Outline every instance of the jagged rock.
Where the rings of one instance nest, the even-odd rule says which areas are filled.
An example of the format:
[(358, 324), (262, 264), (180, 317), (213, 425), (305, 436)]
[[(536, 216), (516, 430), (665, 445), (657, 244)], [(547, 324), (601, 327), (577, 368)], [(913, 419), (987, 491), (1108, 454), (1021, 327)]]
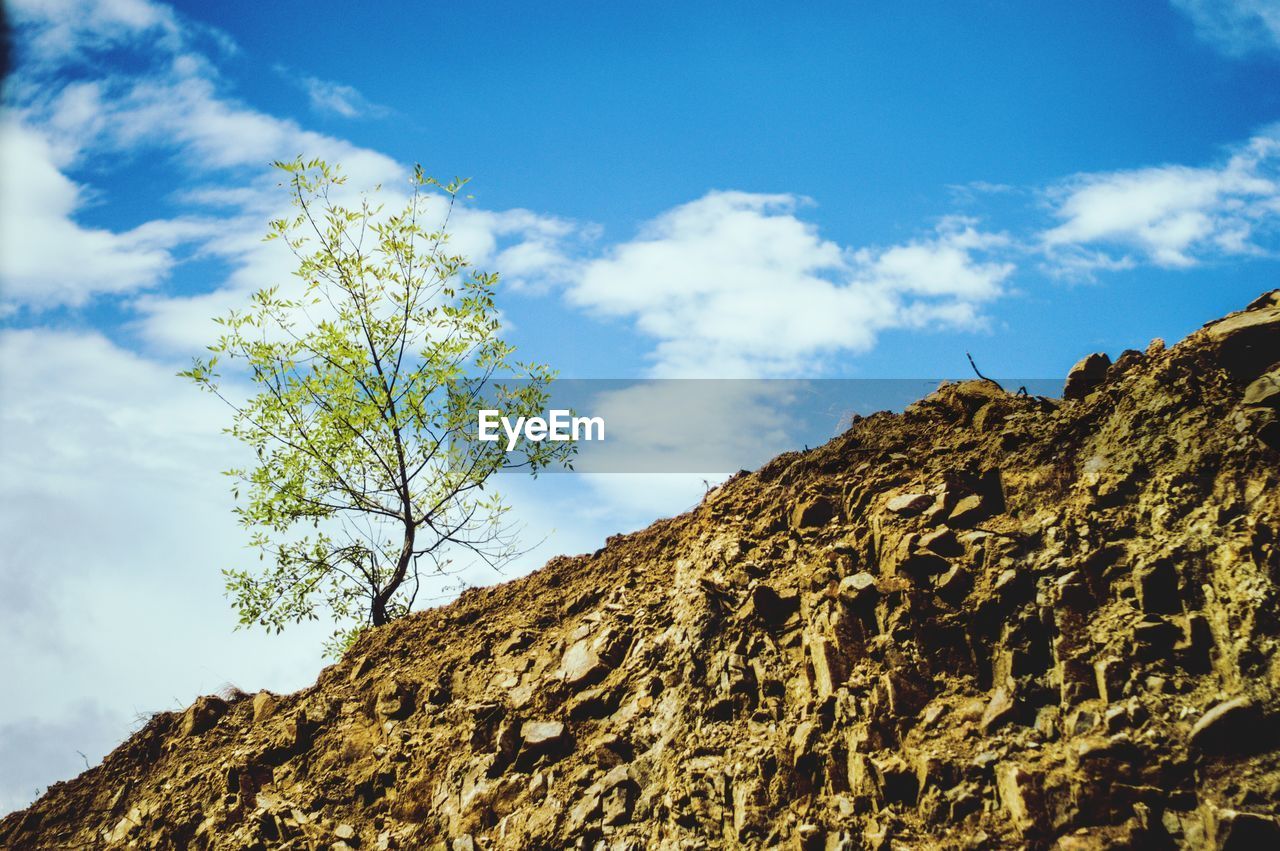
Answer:
[(1099, 660), (1094, 664), (1097, 691), (1103, 702), (1107, 703), (1119, 699), (1126, 680), (1126, 673), (1124, 669), (1122, 660), (1112, 657)]
[(780, 593), (769, 585), (761, 584), (752, 589), (751, 600), (754, 614), (767, 625), (775, 628), (783, 626), (799, 609), (799, 596), (793, 592)]
[(936, 578), (934, 586), (936, 591), (941, 598), (953, 605), (957, 605), (972, 591), (973, 581), (970, 572), (959, 565), (952, 565), (946, 572)]
[(917, 493), (907, 493), (892, 498), (885, 504), (888, 510), (895, 513), (905, 515), (912, 515), (920, 513), (934, 502), (934, 497), (927, 494)]
[(1007, 687), (1002, 686), (995, 689), (981, 717), (980, 726), (985, 731), (989, 731), (1011, 721), (1016, 717), (1018, 710), (1018, 704), (1016, 698)]
[(1280, 350), (1280, 308), (1274, 300), (1267, 302), (1260, 299), (1244, 311), (1235, 313), (1205, 326), (1203, 333), (1218, 350), (1218, 361), (1240, 380), (1252, 380), (1276, 362), (1276, 352)]
[(522, 759), (530, 760), (540, 757), (546, 757), (554, 759), (564, 757), (573, 747), (573, 740), (564, 724), (557, 721), (529, 721), (522, 724), (520, 731), (520, 737), (523, 742), (523, 747), (520, 755)]
[(1245, 405), (1261, 407), (1280, 408), (1280, 367), (1270, 371), (1257, 378), (1246, 387), (1241, 402)]
[(1076, 363), (1068, 373), (1063, 392), (1063, 400), (1080, 400), (1086, 397), (1105, 381), (1109, 369), (1112, 364), (1109, 356), (1104, 353), (1095, 353), (1087, 356)]
[(1135, 584), (1140, 605), (1144, 612), (1162, 614), (1178, 613), (1182, 610), (1176, 570), (1171, 560), (1163, 557), (1152, 564), (1139, 567), (1135, 572)]
[(577, 689), (593, 684), (603, 678), (609, 670), (609, 666), (601, 658), (593, 647), (590, 639), (584, 638), (575, 643), (567, 650), (562, 659), (558, 675), (570, 688)]
[(1075, 712), (1069, 718), (1067, 724), (1067, 734), (1074, 737), (1088, 735), (1099, 727), (1099, 719), (1097, 714), (1091, 711), (1082, 709)]
[(949, 525), (958, 528), (968, 528), (981, 521), (989, 515), (981, 495), (972, 494), (959, 500), (949, 515), (948, 520)]
[(1140, 364), (1147, 358), (1143, 352), (1133, 349), (1125, 349), (1108, 369), (1107, 380), (1114, 380), (1121, 377)]
[(180, 726), (180, 734), (184, 736), (190, 736), (202, 734), (213, 727), (228, 710), (228, 703), (217, 696), (207, 695), (198, 698), (183, 714)]
[(834, 693), (846, 676), (846, 660), (834, 642), (823, 636), (808, 634), (803, 638), (809, 661), (809, 670), (812, 674), (812, 688), (818, 699), (825, 699)]
[[(1279, 681), (1280, 473), (1260, 436), (1278, 350), (1264, 347), (1280, 297), (1272, 297), (1176, 345), (1123, 355), (1106, 373), (1106, 404), (1063, 404), (1004, 393), (981, 381), (946, 386), (903, 413), (863, 417), (825, 446), (784, 456), (725, 482), (694, 510), (517, 579), (364, 632), (347, 657), (298, 694), (234, 699), (200, 735), (195, 711), (158, 714), (98, 767), (0, 822), (0, 848), (303, 849), (710, 848), (955, 848), (1270, 847), (1280, 795)], [(885, 505), (891, 497), (929, 495), (901, 514)]]
[(277, 696), (268, 691), (262, 690), (255, 694), (252, 702), (253, 714), (253, 722), (257, 724), (269, 719), (276, 711), (279, 701)]
[(840, 598), (851, 606), (860, 607), (874, 602), (879, 597), (875, 577), (871, 574), (864, 571), (853, 575), (844, 577), (839, 584), (838, 591)]
[(835, 505), (825, 497), (814, 497), (798, 504), (792, 512), (791, 524), (794, 529), (802, 529), (823, 526), (832, 520), (837, 514)]
[(954, 531), (946, 526), (932, 531), (922, 536), (919, 541), (919, 547), (930, 551), (939, 556), (946, 558), (953, 558), (963, 555), (964, 549), (958, 540)]
[(392, 678), (384, 681), (379, 685), (376, 695), (376, 711), (378, 715), (386, 719), (401, 720), (407, 717), (414, 711), (414, 689), (409, 685), (396, 679)]
[(639, 787), (629, 766), (619, 765), (610, 771), (601, 782), (603, 793), (600, 806), (603, 824), (613, 826), (630, 822)]
[(931, 552), (918, 549), (916, 537), (903, 540), (903, 544), (893, 556), (885, 562), (885, 566), (892, 572), (908, 576), (920, 583), (926, 582), (930, 577), (947, 571), (951, 565), (947, 560)]
[(996, 786), (1000, 800), (1008, 814), (1012, 823), (1020, 833), (1030, 833), (1038, 828), (1042, 819), (1039, 778), (1021, 765), (1006, 762), (995, 767)]
[(1267, 746), (1269, 738), (1261, 728), (1259, 709), (1248, 696), (1239, 696), (1216, 705), (1203, 714), (1192, 727), (1189, 736), (1190, 745), (1204, 753), (1248, 753)]
[(1280, 847), (1280, 822), (1274, 816), (1224, 809), (1215, 811), (1210, 821), (1211, 829), (1211, 847), (1217, 851), (1253, 851), (1263, 849), (1272, 849)]

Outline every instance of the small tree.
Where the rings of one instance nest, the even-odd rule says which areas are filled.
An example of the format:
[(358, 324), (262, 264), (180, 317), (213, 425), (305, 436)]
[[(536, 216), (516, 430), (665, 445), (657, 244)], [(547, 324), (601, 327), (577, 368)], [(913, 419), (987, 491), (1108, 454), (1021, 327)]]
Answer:
[[(227, 471), (235, 480), (236, 512), (264, 564), (260, 570), (226, 569), (227, 590), (244, 626), (258, 624), (279, 632), (289, 623), (317, 619), (325, 608), (337, 622), (334, 648), (341, 651), (365, 625), (381, 625), (411, 610), (425, 573), (447, 574), (458, 552), (496, 568), (518, 553), (501, 496), (484, 490), (489, 477), (502, 468), (524, 467), (533, 472), (570, 461), (571, 443), (523, 443), (511, 454), (502, 444), (473, 441), (478, 404), (529, 417), (543, 409), (552, 372), (544, 365), (513, 362), (513, 348), (501, 340), (494, 296), (497, 275), (474, 271), (464, 258), (448, 253), (448, 219), (464, 180), (443, 185), (414, 168), (410, 198), (402, 212), (388, 217), (365, 196), (354, 210), (331, 201), (330, 191), (346, 181), (338, 169), (318, 160), (274, 163), (288, 176), (296, 217), (271, 221), (266, 239), (283, 241), (297, 258), (300, 284), (288, 298), (276, 286), (256, 292), (247, 308), (216, 319), (225, 330), (207, 357), (180, 374), (229, 402), (235, 413), (229, 432), (254, 450), (257, 466)], [(244, 401), (234, 401), (215, 370), (221, 357), (242, 363), (257, 392)], [(434, 204), (440, 226), (431, 229), (422, 223)], [(494, 377), (508, 375), (525, 380), (505, 384)]]

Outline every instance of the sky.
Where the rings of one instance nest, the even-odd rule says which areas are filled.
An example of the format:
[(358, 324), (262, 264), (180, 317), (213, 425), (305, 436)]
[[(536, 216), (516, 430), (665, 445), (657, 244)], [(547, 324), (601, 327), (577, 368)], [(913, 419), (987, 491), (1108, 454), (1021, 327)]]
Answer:
[[(342, 163), (352, 189), (378, 186), (394, 202), (415, 161), (439, 177), (468, 176), (470, 197), (450, 222), (455, 246), (481, 268), (499, 272), (505, 334), (521, 353), (573, 378), (925, 378), (965, 375), (969, 351), (987, 375), (1060, 378), (1081, 355), (1174, 341), (1280, 282), (1280, 1), (1189, 0), (1047, 4), (992, 0), (832, 3), (409, 3), (239, 2), (165, 4), (151, 0), (9, 0), (11, 58), (0, 117), (0, 622), (0, 678), (11, 698), (0, 709), (0, 810), (8, 811), (102, 758), (150, 711), (179, 708), (224, 684), (287, 691), (310, 683), (320, 668), (322, 627), (272, 636), (235, 630), (218, 571), (246, 555), (222, 470), (241, 452), (222, 432), (229, 412), (174, 376), (215, 337), (211, 319), (291, 274), (290, 257), (262, 240), (267, 221), (288, 207), (269, 162), (301, 155)], [(535, 549), (509, 575), (692, 506), (706, 485), (695, 476), (555, 476), (505, 485)]]

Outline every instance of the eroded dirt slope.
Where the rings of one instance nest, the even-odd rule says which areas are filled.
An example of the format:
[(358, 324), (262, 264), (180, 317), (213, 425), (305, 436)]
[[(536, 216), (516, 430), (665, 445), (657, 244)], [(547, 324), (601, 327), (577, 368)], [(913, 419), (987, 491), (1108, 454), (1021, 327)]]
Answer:
[(3, 848), (433, 849), (642, 848), (1280, 848), (1280, 596), (1280, 425), (1280, 291), (1166, 349), (1086, 359), (1071, 374), (1064, 401), (1021, 397), (980, 381), (945, 386), (899, 415), (875, 414), (815, 451), (787, 454), (712, 491), (694, 511), (621, 538), (591, 556), (555, 559), (539, 572), (374, 631), (300, 693), (201, 698), (184, 713), (159, 714), (103, 762), (0, 823)]

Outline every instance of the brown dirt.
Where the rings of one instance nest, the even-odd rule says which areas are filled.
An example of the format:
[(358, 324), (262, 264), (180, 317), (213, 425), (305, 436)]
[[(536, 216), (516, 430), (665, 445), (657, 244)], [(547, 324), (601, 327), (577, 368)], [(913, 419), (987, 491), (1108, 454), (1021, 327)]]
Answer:
[(1280, 290), (1166, 350), (1158, 341), (1109, 365), (1082, 361), (1067, 402), (1010, 395), (983, 381), (947, 385), (899, 415), (874, 414), (819, 449), (782, 456), (713, 490), (694, 511), (618, 538), (591, 556), (554, 559), (538, 572), (372, 631), (311, 687), (294, 694), (201, 698), (184, 713), (160, 713), (97, 766), (0, 822), (3, 848), (425, 849), (650, 848), (1280, 848), (1280, 541), (1280, 392)]

